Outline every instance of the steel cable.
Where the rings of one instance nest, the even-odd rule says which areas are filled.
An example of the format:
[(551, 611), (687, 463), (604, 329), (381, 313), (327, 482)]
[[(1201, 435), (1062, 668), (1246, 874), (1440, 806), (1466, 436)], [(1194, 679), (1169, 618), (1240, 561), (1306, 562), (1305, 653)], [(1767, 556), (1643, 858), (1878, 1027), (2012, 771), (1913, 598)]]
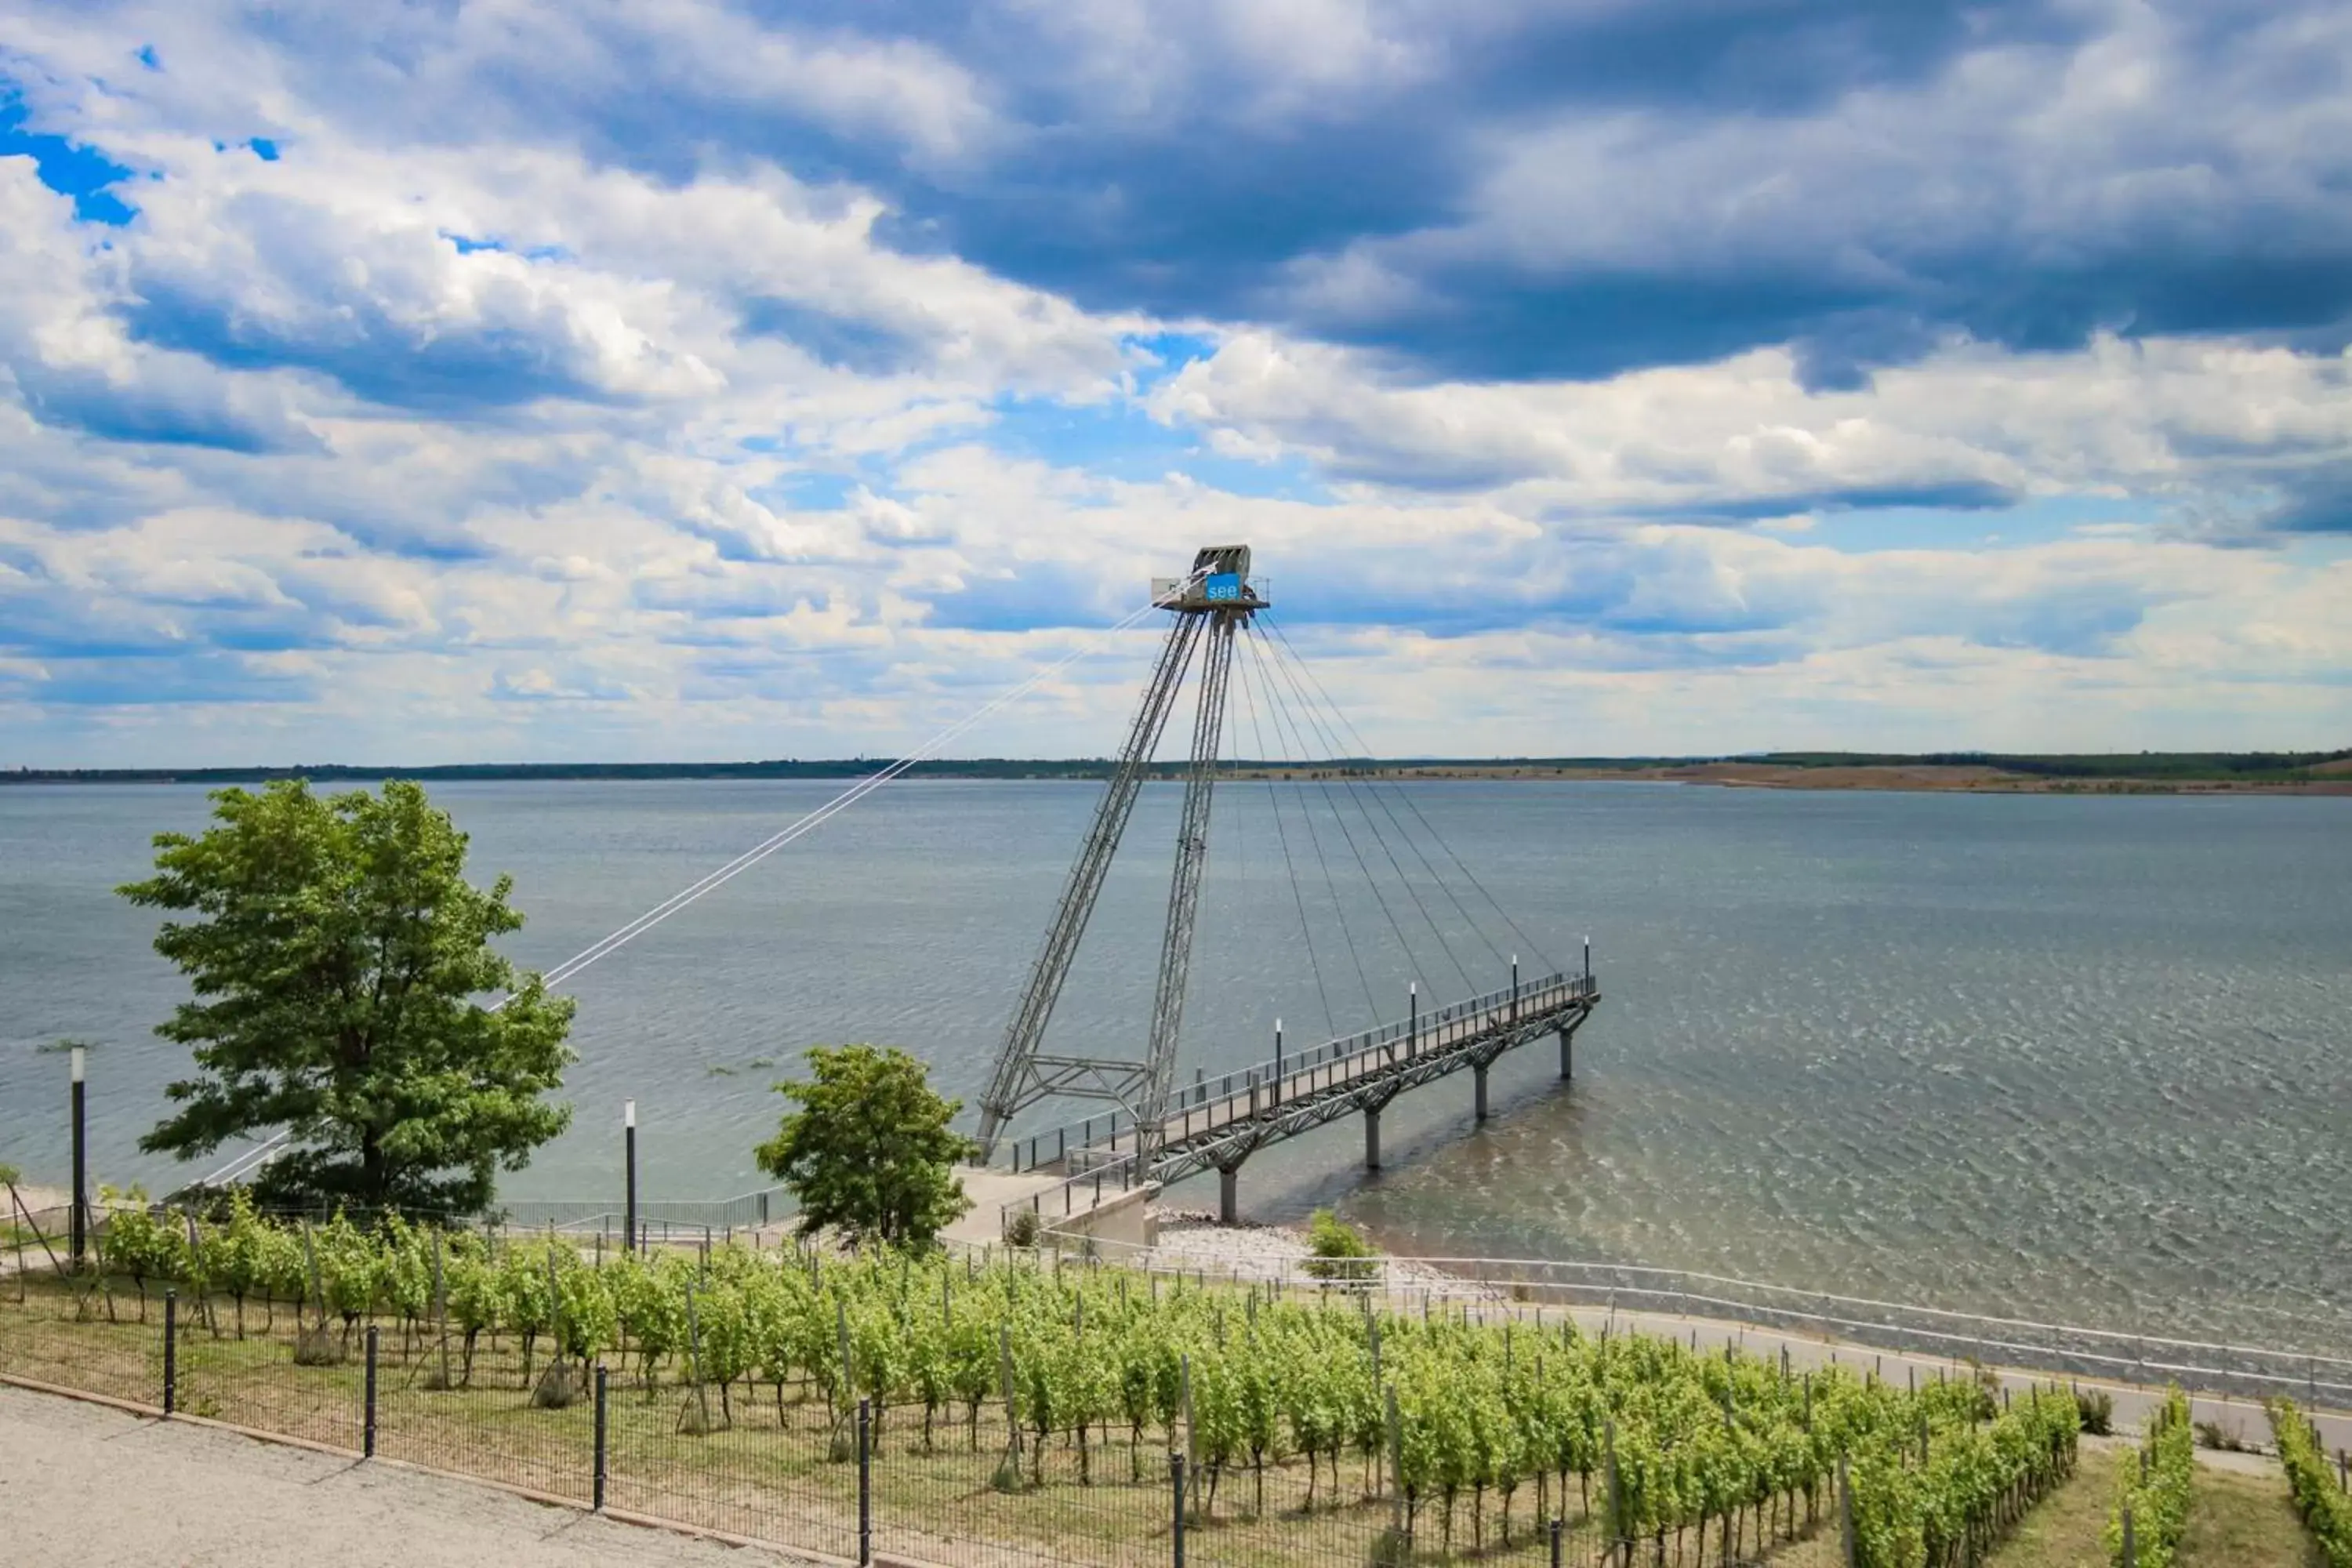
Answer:
[[(1398, 879), (1401, 887), (1468, 992), (1475, 994), (1477, 986), (1412, 885), (1384, 835), (1358, 794), (1353, 781), (1341, 773), (1341, 784)], [(1278, 654), (1276, 668), (1299, 695), (1301, 706), (1335, 758), (1339, 754), (1339, 737), (1323, 721), (1293, 673), (1279, 662)]]
[[(1377, 1023), (1381, 1014), (1341, 900), (1312, 815), (1302, 797), (1298, 810), (1318, 860), (1351, 963), (1359, 978), (1370, 1022)], [(1268, 712), (1273, 721), (1278, 743), (1287, 757), (1292, 749), (1291, 742), (1281, 735), (1282, 710), (1275, 703), (1278, 695), (1268, 681), (1266, 688)], [(1262, 679), (1265, 679), (1262, 664), (1258, 668)]]
[[(1367, 780), (1364, 791), (1380, 809), (1431, 881), (1445, 898), (1471, 933), (1489, 952), (1498, 964), (1506, 963), (1506, 955), (1501, 947), (1490, 938), (1465, 904), (1451, 884), (1439, 871), (1389, 804), (1376, 781)], [(1307, 674), (1295, 649), (1286, 642), (1279, 646), (1290, 655), (1291, 663), (1297, 668), (1291, 677), (1295, 684)], [(1346, 717), (1325, 693), (1323, 700), (1325, 708), (1336, 723), (1348, 724)], [(1404, 796), (1400, 787), (1392, 784), (1390, 791), (1411, 805), (1409, 798)], [(1339, 736), (1327, 726), (1323, 726), (1334, 747), (1339, 744)], [(1363, 746), (1363, 739), (1359, 732), (1351, 737), (1360, 747)], [(1428, 828), (1426, 818), (1420, 816), (1416, 808), (1415, 815)], [(1348, 781), (1352, 798), (1355, 789), (1353, 781)], [(1475, 991), (1476, 987), (1465, 974), (1464, 978)], [(1400, 878), (1403, 880), (1403, 874), (1400, 867)], [(1306, 698), (1311, 707), (1313, 699)], [(1457, 971), (1462, 966), (1456, 961)], [(1464, 867), (1465, 876), (1469, 874)], [(1449, 958), (1453, 954), (1448, 947)], [(1438, 939), (1444, 944), (1443, 936)]]
[[(1447, 857), (1502, 921), (1548, 970), (1557, 971), (1559, 966), (1534, 938), (1523, 930), (1408, 795), (1399, 788), (1394, 792)], [(1270, 612), (1265, 612), (1268, 628), (1288, 652), (1339, 721), (1347, 727), (1359, 747), (1365, 745), (1362, 737), (1342, 710), (1329, 697)]]
[[(1326, 1022), (1327, 1039), (1339, 1035), (1312, 935), (1302, 891), (1289, 847), (1280, 805), (1280, 790), (1269, 764), (1265, 781), (1278, 843), (1299, 919), (1300, 928)], [(1251, 686), (1251, 668), (1258, 656), (1253, 644), (1244, 639), (1241, 683), (1244, 707), (1259, 754), (1270, 760)]]
[[(1408, 966), (1418, 977), (1419, 959), (1353, 835), (1345, 816), (1332, 797), (1328, 779), (1317, 779), (1317, 783), (1335, 822), (1365, 879), (1384, 918), (1399, 942)], [(1308, 753), (1309, 743), (1302, 738), (1299, 748), (1303, 756)], [(1278, 716), (1286, 713), (1286, 707), (1278, 704), (1276, 710)], [(1293, 718), (1294, 732), (1303, 735)], [(1374, 1003), (1374, 1017), (1380, 1016)], [(1274, 667), (1280, 674), (1280, 666)]]

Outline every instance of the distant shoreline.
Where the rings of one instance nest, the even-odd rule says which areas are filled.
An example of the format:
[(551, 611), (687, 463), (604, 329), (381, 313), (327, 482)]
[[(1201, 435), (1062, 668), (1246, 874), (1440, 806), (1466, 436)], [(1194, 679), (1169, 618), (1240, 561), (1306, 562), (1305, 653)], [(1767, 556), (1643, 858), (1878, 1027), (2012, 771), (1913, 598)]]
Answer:
[[(2352, 751), (2299, 753), (1923, 754), (1799, 752), (1705, 758), (1348, 759), (1306, 763), (1240, 760), (1226, 764), (1223, 776), (1232, 779), (1528, 782), (1593, 781), (1650, 782), (1751, 788), (1968, 793), (2352, 795)], [(300, 777), (326, 786), (406, 777), (426, 783), (715, 780), (847, 781), (867, 776), (888, 765), (881, 760), (856, 758), (718, 763), (467, 763), (408, 767), (354, 764), (184, 768), (0, 770), (0, 785), (145, 784), (229, 785)], [(903, 776), (932, 780), (1081, 781), (1107, 778), (1113, 765), (1109, 758), (936, 760), (917, 763)], [(1153, 778), (1181, 778), (1186, 764), (1166, 761), (1153, 765)]]

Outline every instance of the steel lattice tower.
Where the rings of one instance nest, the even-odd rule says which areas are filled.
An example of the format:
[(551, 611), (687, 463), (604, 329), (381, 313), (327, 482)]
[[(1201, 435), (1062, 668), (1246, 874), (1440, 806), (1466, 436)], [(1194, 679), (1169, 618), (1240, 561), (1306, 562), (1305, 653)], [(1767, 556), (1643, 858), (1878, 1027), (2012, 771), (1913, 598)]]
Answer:
[[(1055, 1096), (1108, 1100), (1128, 1114), (1138, 1131), (1139, 1168), (1148, 1170), (1154, 1150), (1147, 1145), (1163, 1121), (1171, 1088), (1209, 832), (1212, 802), (1235, 631), (1269, 603), (1249, 580), (1250, 551), (1240, 545), (1201, 549), (1187, 577), (1154, 583), (1153, 602), (1174, 616), (1102, 799), (1075, 862), (999, 1052), (990, 1087), (982, 1100), (979, 1135), (984, 1160), (1013, 1117), (1044, 1099)], [(1195, 718), (1150, 1025), (1142, 1060), (1041, 1054), (1040, 1044), (1154, 754), (1195, 658), (1199, 663)]]

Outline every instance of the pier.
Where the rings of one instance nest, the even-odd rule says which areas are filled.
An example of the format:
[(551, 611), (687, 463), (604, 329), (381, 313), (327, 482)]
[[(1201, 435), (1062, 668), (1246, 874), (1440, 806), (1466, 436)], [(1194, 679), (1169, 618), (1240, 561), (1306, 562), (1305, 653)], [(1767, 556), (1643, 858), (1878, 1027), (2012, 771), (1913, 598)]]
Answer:
[[(1302, 753), (1320, 743), (1333, 763), (1305, 773), (1413, 973), (1430, 973), (1405, 936), (1408, 921), (1425, 927), (1466, 991), (1475, 983), (1422, 891), (1458, 916), (1499, 966), (1504, 952), (1469, 913), (1482, 900), (1515, 937), (1535, 945), (1409, 799), (1393, 804), (1338, 760), (1342, 736), (1362, 741), (1278, 629), (1268, 638), (1258, 625), (1273, 607), (1268, 584), (1254, 576), (1248, 546), (1202, 548), (1186, 577), (1155, 580), (1150, 603), (1172, 617), (1114, 769), (1070, 870), (981, 1099), (978, 1146), (986, 1163), (1010, 1140), (1010, 1174), (1029, 1173), (1025, 1193), (1001, 1205), (1004, 1224), (1024, 1209), (1045, 1223), (1097, 1233), (1110, 1206), (1125, 1212), (1119, 1226), (1140, 1234), (1149, 1192), (1213, 1168), (1220, 1173), (1220, 1216), (1237, 1220), (1239, 1173), (1254, 1152), (1353, 1113), (1363, 1117), (1366, 1169), (1380, 1170), (1381, 1115), (1399, 1094), (1467, 1068), (1474, 1074), (1476, 1120), (1489, 1114), (1488, 1070), (1504, 1053), (1549, 1035), (1559, 1039), (1561, 1079), (1572, 1077), (1572, 1039), (1600, 998), (1587, 940), (1581, 970), (1524, 983), (1514, 953), (1508, 986), (1424, 1012), (1418, 980), (1406, 984), (1407, 1014), (1294, 1055), (1284, 1050), (1277, 1022), (1275, 1055), (1248, 1068), (1181, 1086), (1175, 1075), (1212, 816), (1230, 711), (1237, 706), (1261, 742), (1267, 732)], [(1195, 708), (1151, 1017), (1139, 1056), (1049, 1050), (1046, 1029), (1152, 761), (1189, 682)], [(1309, 854), (1336, 908), (1338, 884), (1316, 819), (1296, 802), (1298, 833), (1291, 834), (1276, 794), (1274, 822), (1307, 960), (1328, 1015), (1329, 996), (1307, 920), (1303, 860)], [(1074, 1099), (1108, 1102), (1108, 1111), (1040, 1133), (1021, 1134), (1014, 1123), (1041, 1101)], [(1364, 960), (1342, 913), (1339, 934), (1360, 982)], [(1374, 868), (1384, 862), (1393, 875), (1393, 899)]]
[(1381, 1117), (1402, 1093), (1466, 1069), (1473, 1073), (1475, 1117), (1483, 1122), (1489, 1115), (1488, 1072), (1504, 1053), (1556, 1036), (1561, 1080), (1573, 1078), (1573, 1037), (1600, 999), (1599, 984), (1589, 971), (1581, 974), (1555, 974), (1407, 1017), (1180, 1088), (1165, 1118), (1139, 1131), (1116, 1111), (1013, 1141), (1009, 1169), (1063, 1178), (1003, 1207), (1007, 1215), (1025, 1209), (1050, 1225), (1083, 1218), (1108, 1199), (1144, 1186), (1156, 1188), (1214, 1169), (1220, 1173), (1220, 1219), (1231, 1224), (1238, 1218), (1238, 1173), (1255, 1152), (1354, 1113), (1363, 1116), (1365, 1169), (1381, 1169)]

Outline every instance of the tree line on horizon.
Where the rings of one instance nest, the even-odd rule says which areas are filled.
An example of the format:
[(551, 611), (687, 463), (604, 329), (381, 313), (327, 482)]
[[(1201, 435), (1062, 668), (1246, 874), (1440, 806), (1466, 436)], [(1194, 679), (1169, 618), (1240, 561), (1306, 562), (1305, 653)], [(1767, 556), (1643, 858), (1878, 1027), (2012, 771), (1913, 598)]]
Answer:
[[(1741, 763), (1803, 769), (1846, 767), (1983, 766), (2036, 777), (2269, 783), (2315, 782), (2330, 765), (2352, 763), (2352, 748), (2311, 752), (2159, 752), (2073, 753), (1948, 751), (1916, 753), (1803, 751), (1678, 755), (1520, 757), (1358, 756), (1312, 760), (1234, 758), (1225, 767), (1300, 774), (1424, 768), (1518, 768), (1626, 772)], [(887, 763), (885, 759), (856, 757), (728, 762), (446, 763), (412, 766), (331, 763), (206, 767), (20, 768), (0, 772), (0, 784), (60, 783), (257, 784), (284, 780), (362, 783), (405, 779), (431, 782), (653, 780), (826, 780), (863, 778)], [(1115, 758), (924, 759), (906, 770), (905, 777), (977, 780), (1098, 779), (1110, 774)], [(1171, 760), (1151, 764), (1153, 777), (1179, 778), (1190, 764)]]

